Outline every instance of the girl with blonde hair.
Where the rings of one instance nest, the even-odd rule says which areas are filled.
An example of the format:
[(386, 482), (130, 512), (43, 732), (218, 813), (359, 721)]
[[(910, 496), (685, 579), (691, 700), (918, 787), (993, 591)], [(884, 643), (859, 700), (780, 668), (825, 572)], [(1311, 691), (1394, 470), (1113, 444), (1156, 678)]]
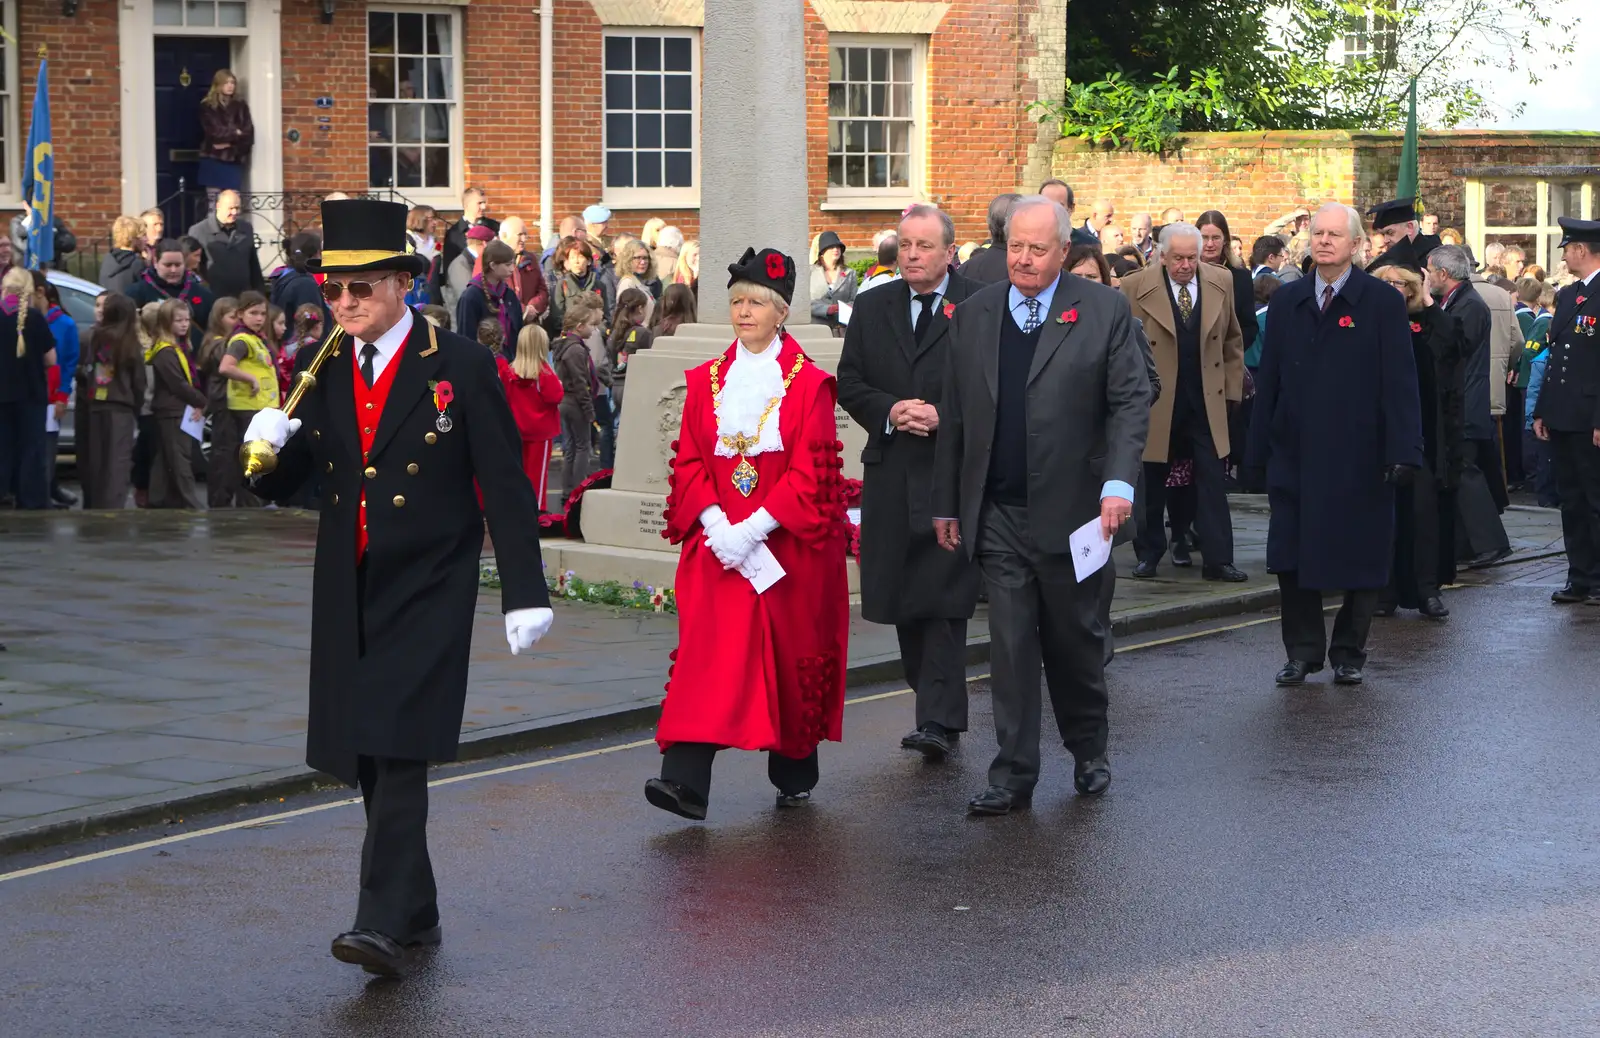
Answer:
[[(0, 348), (0, 438), (5, 442), (0, 460), (5, 462), (17, 491), (17, 507), (29, 509), (42, 509), (50, 507), (49, 470), (46, 455), (46, 412), (50, 405), (49, 382), (46, 369), (56, 365), (55, 341), (43, 309), (36, 304), (35, 273), (23, 267), (12, 267), (0, 281), (0, 315), (15, 322), (15, 350)], [(4, 479), (0, 479), (0, 492), (6, 490)]]
[(564, 396), (564, 389), (551, 364), (549, 336), (540, 325), (531, 323), (523, 326), (517, 338), (514, 359), (509, 362), (500, 359), (500, 373), (510, 407), (521, 436), (524, 469), (535, 491), (541, 513), (547, 511), (547, 482), (553, 442), (561, 431), (560, 404)]
[(204, 507), (196, 486), (191, 450), (200, 442), (183, 429), (184, 420), (201, 421), (207, 399), (196, 385), (194, 365), (187, 351), (193, 313), (187, 303), (179, 299), (170, 299), (154, 306), (150, 343), (144, 355), (154, 386), (151, 408), (158, 432), (150, 479), (149, 503), (152, 508), (182, 508), (196, 510)]
[(146, 258), (145, 226), (140, 219), (124, 215), (114, 219), (111, 232), (112, 246), (102, 260), (98, 280), (107, 292), (120, 292), (126, 294), (139, 276), (149, 264)]
[(219, 69), (215, 74), (210, 88), (198, 108), (203, 135), (197, 180), (207, 189), (208, 202), (214, 211), (217, 196), (224, 190), (242, 191), (244, 169), (253, 147), (254, 127), (248, 104), (238, 96), (238, 80), (229, 69)]

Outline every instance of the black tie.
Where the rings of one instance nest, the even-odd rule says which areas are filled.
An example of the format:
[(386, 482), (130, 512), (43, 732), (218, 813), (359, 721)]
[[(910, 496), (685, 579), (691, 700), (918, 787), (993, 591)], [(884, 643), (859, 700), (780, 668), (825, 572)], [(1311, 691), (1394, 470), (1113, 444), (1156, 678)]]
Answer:
[(369, 390), (374, 384), (375, 378), (373, 362), (378, 352), (374, 344), (369, 343), (362, 348), (361, 374)]
[(931, 324), (935, 305), (938, 299), (937, 292), (914, 296), (916, 301), (920, 303), (922, 308), (919, 314), (913, 330), (916, 344), (921, 345)]

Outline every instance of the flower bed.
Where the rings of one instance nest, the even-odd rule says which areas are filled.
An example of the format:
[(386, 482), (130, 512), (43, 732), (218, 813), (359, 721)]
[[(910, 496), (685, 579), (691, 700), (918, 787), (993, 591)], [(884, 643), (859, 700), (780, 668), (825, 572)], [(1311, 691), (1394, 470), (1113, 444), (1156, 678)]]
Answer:
[[(554, 577), (546, 576), (546, 585), (553, 598), (629, 609), (677, 614), (674, 589), (648, 586), (636, 581), (629, 586), (616, 581), (589, 582), (575, 576), (574, 572), (569, 570)], [(480, 564), (480, 587), (501, 588), (501, 580), (496, 564), (484, 562)]]

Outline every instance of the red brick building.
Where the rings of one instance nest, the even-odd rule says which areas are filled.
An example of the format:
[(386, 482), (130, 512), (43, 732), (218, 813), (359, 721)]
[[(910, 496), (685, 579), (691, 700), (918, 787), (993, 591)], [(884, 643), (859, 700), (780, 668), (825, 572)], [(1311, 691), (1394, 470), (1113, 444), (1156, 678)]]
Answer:
[[(552, 221), (601, 200), (615, 210), (615, 229), (636, 230), (649, 216), (662, 216), (693, 238), (698, 224), (702, 0), (42, 0), (0, 0), (5, 39), (0, 114), (0, 209), (17, 206), (21, 157), (40, 46), (49, 48), (58, 213), (86, 240), (103, 237), (118, 213), (134, 214), (193, 186), (198, 103), (217, 67), (232, 68), (252, 109), (257, 137), (248, 177), (261, 236), (308, 218), (315, 198), (336, 190), (353, 194), (391, 188), (406, 200), (455, 210), (467, 185), (485, 188), (493, 214), (539, 221), (545, 179)], [(858, 247), (912, 200), (931, 200), (953, 212), (961, 238), (983, 239), (983, 212), (991, 195), (1048, 177), (1055, 134), (1029, 117), (1026, 104), (1061, 90), (1065, 59), (1066, 0), (770, 0), (805, 4), (810, 192), (813, 230), (832, 228)], [(551, 92), (550, 169), (543, 176), (540, 80), (542, 28), (548, 30)]]

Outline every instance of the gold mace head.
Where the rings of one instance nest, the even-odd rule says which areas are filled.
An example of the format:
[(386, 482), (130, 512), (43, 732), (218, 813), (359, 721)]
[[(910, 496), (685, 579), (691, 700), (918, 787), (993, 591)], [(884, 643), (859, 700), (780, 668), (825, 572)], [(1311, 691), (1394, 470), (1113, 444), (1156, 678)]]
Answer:
[(277, 466), (277, 452), (269, 442), (264, 440), (252, 440), (241, 446), (239, 455), (244, 477), (250, 478), (272, 472)]

